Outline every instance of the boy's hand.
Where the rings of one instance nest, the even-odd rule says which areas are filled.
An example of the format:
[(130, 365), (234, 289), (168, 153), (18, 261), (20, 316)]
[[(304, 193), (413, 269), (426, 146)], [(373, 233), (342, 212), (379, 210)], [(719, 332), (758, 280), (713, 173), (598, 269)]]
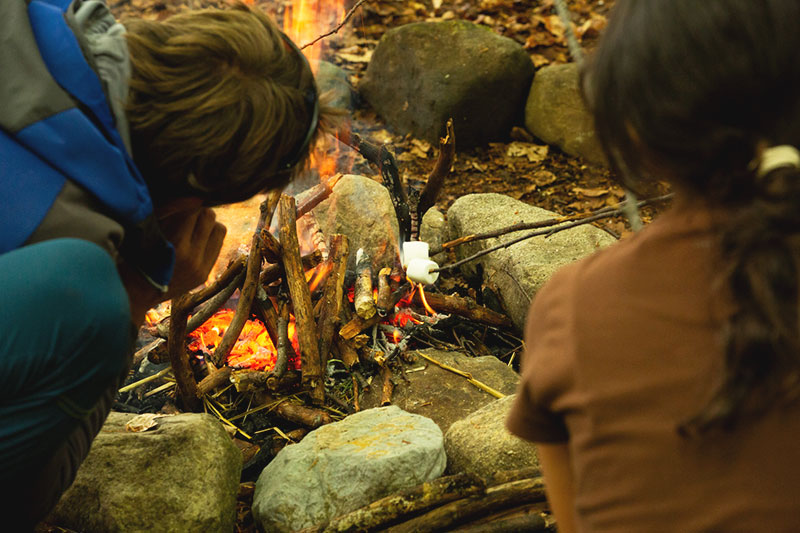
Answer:
[(198, 199), (184, 199), (169, 205), (166, 210), (159, 210), (158, 215), (162, 231), (167, 239), (174, 245), (176, 254), (175, 269), (168, 293), (163, 298), (170, 298), (186, 292), (204, 283), (219, 255), (226, 232), (226, 227), (216, 221), (214, 212), (209, 208), (202, 207), (202, 201)]

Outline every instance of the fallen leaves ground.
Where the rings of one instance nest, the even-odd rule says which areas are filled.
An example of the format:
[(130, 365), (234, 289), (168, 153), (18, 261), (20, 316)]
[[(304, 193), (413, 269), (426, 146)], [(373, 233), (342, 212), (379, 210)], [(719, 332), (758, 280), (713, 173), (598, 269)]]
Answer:
[[(458, 153), (451, 175), (445, 184), (438, 206), (444, 210), (458, 197), (466, 193), (498, 192), (562, 214), (580, 213), (617, 203), (624, 195), (621, 189), (614, 185), (607, 169), (591, 166), (552, 147), (543, 146), (522, 129), (516, 128), (505, 141)], [(551, 0), (372, 0), (362, 4), (341, 31), (326, 39), (326, 59), (343, 68), (353, 86), (357, 87), (377, 43), (386, 30), (407, 23), (430, 20), (464, 19), (489, 27), (499, 34), (515, 40), (525, 47), (537, 67), (570, 60), (562, 25)], [(389, 131), (381, 119), (364, 103), (360, 101), (353, 115), (352, 128), (365, 138), (393, 144), (403, 176), (411, 186), (421, 187), (436, 158), (436, 148), (423, 141)], [(111, 4), (116, 15), (162, 19), (186, 9), (227, 5), (229, 0), (119, 0)], [(568, 5), (573, 16), (574, 29), (584, 49), (591, 50), (605, 25), (613, 0), (568, 0)], [(286, 7), (300, 0), (250, 0), (281, 21)], [(619, 218), (606, 221), (600, 225), (617, 236), (627, 234), (625, 221)], [(346, 0), (345, 8), (350, 10), (357, 0)], [(645, 209), (644, 218), (648, 222), (653, 212)]]

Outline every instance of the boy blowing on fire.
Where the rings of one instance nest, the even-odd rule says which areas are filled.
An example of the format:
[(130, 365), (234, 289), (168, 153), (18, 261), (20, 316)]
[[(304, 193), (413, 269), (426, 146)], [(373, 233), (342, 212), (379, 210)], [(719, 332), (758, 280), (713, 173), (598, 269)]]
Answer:
[(4, 331), (0, 341), (0, 476), (4, 524), (11, 518), (14, 531), (31, 527), (49, 512), (70, 484), (109, 411), (132, 352), (133, 340), (148, 308), (203, 283), (219, 253), (225, 230), (215, 219), (211, 206), (241, 201), (263, 191), (282, 188), (291, 178), (293, 169), (306, 158), (309, 146), (330, 111), (320, 107), (315, 82), (305, 57), (263, 12), (240, 4), (231, 9), (187, 12), (162, 21), (132, 20), (121, 26), (101, 0), (8, 0), (0, 3), (0, 72), (0, 191), (4, 198), (0, 219), (0, 318)]
[(561, 531), (795, 531), (800, 525), (800, 499), (796, 482), (800, 477), (800, 314), (798, 310), (800, 250), (800, 3), (795, 0), (617, 0), (608, 27), (582, 77), (586, 99), (593, 109), (597, 132), (618, 175), (670, 182), (676, 197), (671, 209), (637, 235), (558, 272), (536, 296), (529, 313), (522, 382), (508, 422), (509, 430), (537, 444), (551, 505)]

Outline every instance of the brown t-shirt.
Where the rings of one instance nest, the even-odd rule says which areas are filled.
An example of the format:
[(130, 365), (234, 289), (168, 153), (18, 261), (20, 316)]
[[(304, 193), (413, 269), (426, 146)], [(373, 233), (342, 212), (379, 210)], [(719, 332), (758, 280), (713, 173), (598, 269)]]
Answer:
[(520, 388), (507, 423), (509, 431), (534, 442), (568, 442), (576, 494), (577, 521), (582, 531), (800, 531), (800, 402), (747, 422), (735, 432), (684, 439), (675, 432), (678, 425), (702, 409), (708, 400), (720, 375), (723, 358), (719, 334), (725, 310), (714, 290), (716, 266), (710, 216), (702, 210), (677, 206), (633, 237), (559, 271), (537, 295), (529, 311)]

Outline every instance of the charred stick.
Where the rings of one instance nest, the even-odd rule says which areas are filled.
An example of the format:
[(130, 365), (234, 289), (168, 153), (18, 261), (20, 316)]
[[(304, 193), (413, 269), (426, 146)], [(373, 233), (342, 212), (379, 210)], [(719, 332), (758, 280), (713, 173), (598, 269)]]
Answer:
[(212, 316), (229, 300), (237, 288), (241, 287), (247, 273), (243, 270), (237, 276), (227, 287), (203, 304), (197, 312), (191, 316), (188, 322), (187, 329), (187, 334), (195, 330), (208, 320)]
[(344, 292), (344, 282), (349, 250), (349, 241), (345, 235), (336, 234), (331, 236), (330, 253), (330, 273), (326, 282), (322, 298), (322, 305), (319, 316), (319, 351), (321, 368), (326, 368), (328, 357), (340, 319), (340, 313)]
[(381, 173), (384, 185), (389, 192), (399, 224), (400, 242), (404, 241), (410, 234), (411, 222), (409, 200), (393, 154), (386, 145), (378, 146), (363, 140), (357, 134), (353, 134), (350, 140), (351, 146), (369, 161), (377, 166)]
[[(276, 264), (268, 265), (261, 273), (259, 280), (259, 284), (264, 287), (268, 286), (285, 275), (283, 264)], [(323, 261), (321, 252), (317, 250), (311, 253), (305, 255), (301, 258), (303, 270), (307, 270), (313, 268)]]
[(428, 531), (451, 530), (455, 526), (476, 517), (484, 516), (503, 509), (523, 504), (545, 500), (544, 484), (541, 477), (537, 477), (508, 483), (487, 489), (484, 494), (471, 496), (448, 503), (396, 526), (386, 529), (387, 533), (409, 533), (421, 531)]
[(247, 262), (246, 273), (238, 304), (233, 318), (227, 328), (219, 345), (210, 358), (211, 362), (218, 367), (223, 365), (236, 342), (246, 322), (250, 317), (254, 299), (257, 291), (263, 257), (263, 241), (261, 237), (261, 232), (274, 212), (276, 206), (274, 194), (269, 194), (260, 207), (261, 212), (255, 232), (251, 241), (251, 247)]
[(297, 207), (297, 217), (300, 218), (310, 212), (322, 202), (328, 198), (332, 193), (335, 186), (342, 177), (342, 174), (337, 173), (324, 182), (322, 182), (310, 189), (308, 193), (304, 195)]
[[(500, 229), (478, 234), (467, 235), (445, 243), (438, 247), (431, 248), (430, 255), (435, 255), (445, 250), (476, 241), (499, 237), (507, 234), (526, 230), (548, 228), (552, 229), (530, 233), (515, 241), (496, 247), (498, 249), (538, 235), (547, 235), (606, 218), (624, 214), (626, 207), (626, 201), (616, 206), (605, 207), (587, 214), (570, 215), (533, 222), (522, 222)], [(652, 204), (667, 202), (673, 198), (672, 193), (660, 196), (639, 201), (636, 205), (638, 209)], [(553, 228), (562, 224), (565, 226)]]
[(392, 379), (392, 371), (388, 364), (383, 364), (381, 367), (382, 385), (381, 406), (386, 406), (391, 405), (391, 397), (393, 392), (394, 386)]
[(354, 293), (354, 303), (357, 315), (363, 319), (369, 319), (375, 315), (376, 309), (373, 293), (371, 258), (363, 249), (359, 249), (357, 254), (356, 267), (356, 279)]
[(228, 366), (224, 366), (219, 369), (211, 373), (202, 380), (200, 382), (197, 387), (197, 393), (198, 397), (202, 397), (219, 387), (230, 383), (231, 374), (233, 369)]
[(346, 533), (378, 530), (402, 519), (438, 506), (470, 496), (482, 494), (485, 489), (479, 480), (464, 473), (442, 477), (401, 491), (380, 499), (349, 513), (334, 518), (326, 525), (304, 529), (299, 533)]
[[(425, 292), (424, 298), (428, 305), (438, 312), (458, 315), (469, 319), (478, 322), (492, 326), (509, 328), (513, 326), (511, 320), (506, 316), (485, 307), (479, 305), (472, 300), (455, 296), (448, 296), (435, 293)], [(416, 305), (423, 305), (422, 294), (418, 291), (413, 298)]]
[(186, 347), (186, 334), (188, 314), (193, 307), (193, 299), (191, 294), (185, 294), (172, 300), (170, 327), (168, 343), (169, 356), (178, 389), (179, 396), (185, 409), (195, 412), (199, 411), (201, 406), (197, 393), (197, 384), (190, 363)]
[(427, 211), (429, 209), (435, 205), (445, 180), (451, 169), (455, 155), (455, 136), (452, 117), (447, 122), (445, 128), (445, 137), (440, 138), (439, 147), (439, 154), (435, 165), (428, 177), (425, 185), (420, 195), (418, 203), (415, 210), (420, 220)]
[(324, 387), (322, 367), (319, 355), (319, 351), (310, 292), (305, 277), (301, 262), (299, 243), (297, 233), (297, 225), (295, 201), (291, 196), (282, 195), (280, 202), (280, 237), (283, 248), (283, 263), (286, 274), (286, 282), (289, 288), (294, 309), (296, 328), (301, 358), (302, 383), (311, 389), (311, 396), (314, 403), (320, 404), (324, 402)]

